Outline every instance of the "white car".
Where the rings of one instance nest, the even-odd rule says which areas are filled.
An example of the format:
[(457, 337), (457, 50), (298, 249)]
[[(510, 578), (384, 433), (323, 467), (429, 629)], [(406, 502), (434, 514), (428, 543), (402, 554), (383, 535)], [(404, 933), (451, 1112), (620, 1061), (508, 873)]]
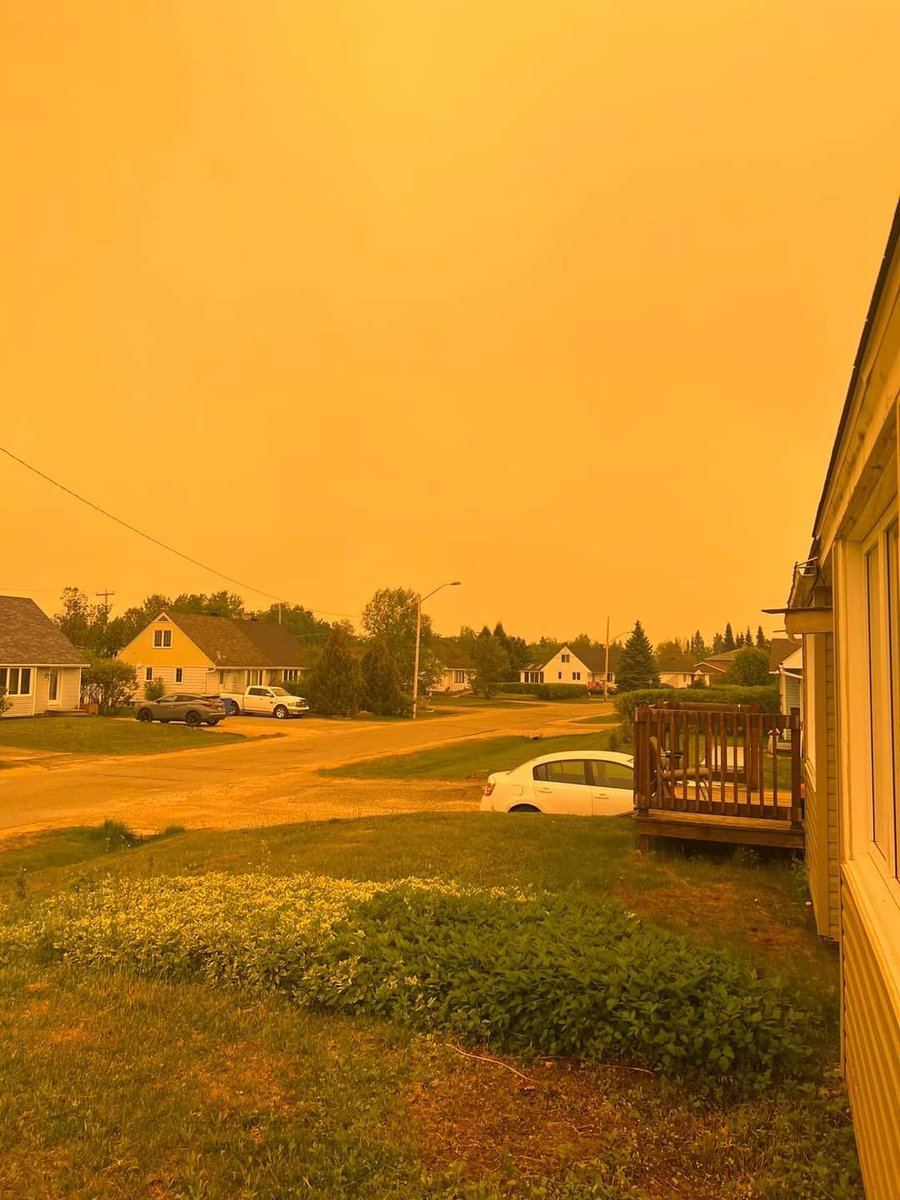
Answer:
[(531, 759), (513, 770), (491, 773), (484, 788), (480, 807), (482, 811), (533, 812), (595, 816), (611, 816), (629, 813), (633, 810), (633, 756), (609, 751), (586, 750), (578, 751), (571, 750)]

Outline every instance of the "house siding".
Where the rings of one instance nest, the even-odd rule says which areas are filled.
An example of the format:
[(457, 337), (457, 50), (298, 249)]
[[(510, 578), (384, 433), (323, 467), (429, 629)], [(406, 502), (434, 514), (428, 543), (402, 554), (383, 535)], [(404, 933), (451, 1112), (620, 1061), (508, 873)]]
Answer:
[(3, 714), (4, 718), (33, 716), (49, 712), (71, 712), (80, 708), (82, 667), (63, 666), (56, 668), (59, 673), (59, 703), (49, 706), (49, 666), (31, 666), (31, 694), (27, 696), (7, 696), (10, 708)]
[(859, 887), (853, 869), (845, 869), (842, 885), (843, 924), (842, 971), (844, 1065), (851, 1102), (858, 1149), (865, 1182), (867, 1200), (896, 1200), (900, 1193), (900, 1126), (895, 1118), (900, 1109), (900, 1000), (896, 976), (889, 968), (890, 955), (877, 939), (877, 927), (867, 910), (866, 889)]
[[(200, 695), (211, 695), (218, 694), (218, 673), (203, 666), (184, 666), (180, 663), (175, 662), (170, 665), (153, 667), (153, 680), (162, 680), (166, 694), (182, 691), (186, 693)], [(146, 683), (144, 676), (144, 667), (138, 672), (138, 697), (143, 696)], [(183, 677), (181, 682), (176, 682), (175, 673), (178, 666), (182, 669)]]

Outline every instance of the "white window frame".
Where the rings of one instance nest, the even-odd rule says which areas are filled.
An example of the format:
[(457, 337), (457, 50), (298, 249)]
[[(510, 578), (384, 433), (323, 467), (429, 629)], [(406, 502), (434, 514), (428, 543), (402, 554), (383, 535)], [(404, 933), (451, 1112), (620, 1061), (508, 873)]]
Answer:
[(561, 663), (569, 663), (571, 659), (570, 654), (564, 652), (561, 656)]
[(152, 682), (153, 678), (153, 666), (149, 666), (145, 668), (145, 682)]
[(183, 679), (184, 669), (181, 667), (176, 667), (174, 670), (174, 680), (175, 684), (183, 684)]
[(572, 677), (573, 681), (581, 681), (581, 671), (572, 671)]
[[(4, 690), (7, 698), (19, 698), (32, 696), (34, 669), (28, 666), (10, 666), (0, 668), (0, 690)], [(27, 675), (27, 690), (21, 690), (23, 674)]]
[(154, 630), (153, 641), (153, 649), (170, 649), (172, 646), (172, 629), (161, 629), (159, 628)]

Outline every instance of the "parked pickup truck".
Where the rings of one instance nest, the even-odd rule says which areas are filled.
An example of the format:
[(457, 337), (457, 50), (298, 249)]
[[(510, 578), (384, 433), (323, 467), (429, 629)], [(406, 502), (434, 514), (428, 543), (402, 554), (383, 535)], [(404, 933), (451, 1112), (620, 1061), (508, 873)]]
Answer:
[(243, 693), (221, 693), (221, 698), (227, 713), (233, 716), (243, 713), (265, 715), (272, 715), (276, 718), (300, 717), (309, 712), (309, 705), (303, 697), (294, 696), (283, 688), (278, 686), (252, 686)]

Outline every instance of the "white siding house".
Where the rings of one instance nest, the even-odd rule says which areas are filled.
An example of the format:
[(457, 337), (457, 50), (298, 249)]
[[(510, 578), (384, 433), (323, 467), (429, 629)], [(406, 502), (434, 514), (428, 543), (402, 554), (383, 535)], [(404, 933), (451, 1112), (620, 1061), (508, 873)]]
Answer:
[(8, 707), (2, 716), (7, 718), (77, 710), (80, 703), (82, 669), (87, 666), (81, 654), (33, 600), (23, 597), (0, 596), (0, 691), (5, 692)]

